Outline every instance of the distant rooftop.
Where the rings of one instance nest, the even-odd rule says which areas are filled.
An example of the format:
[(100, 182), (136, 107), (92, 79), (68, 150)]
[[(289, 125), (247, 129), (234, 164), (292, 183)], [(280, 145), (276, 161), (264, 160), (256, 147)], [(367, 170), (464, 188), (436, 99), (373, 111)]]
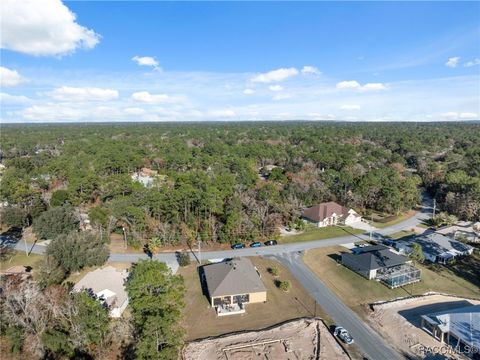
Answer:
[(303, 211), (302, 216), (312, 220), (318, 222), (330, 217), (334, 214), (338, 216), (347, 216), (349, 209), (335, 202), (327, 202), (325, 203), (321, 203), (306, 209)]

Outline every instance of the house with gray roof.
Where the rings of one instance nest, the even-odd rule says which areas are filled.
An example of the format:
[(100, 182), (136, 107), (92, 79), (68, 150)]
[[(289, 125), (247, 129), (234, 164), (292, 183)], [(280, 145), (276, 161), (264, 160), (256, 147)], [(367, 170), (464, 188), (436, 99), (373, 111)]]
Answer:
[(448, 311), (425, 315), (421, 315), (421, 327), (438, 340), (451, 346), (459, 352), (469, 358), (474, 359), (480, 359), (480, 305), (472, 305), (470, 306), (453, 309)]
[(352, 253), (342, 253), (342, 264), (347, 267), (356, 272), (367, 279), (380, 281), (390, 288), (394, 288), (419, 281), (421, 276), (420, 270), (411, 265), (411, 261), (406, 257), (395, 252), (383, 245), (374, 245), (372, 246), (360, 247), (352, 249)]
[(267, 293), (266, 289), (260, 277), (260, 274), (248, 258), (234, 258), (221, 262), (203, 266), (203, 279), (206, 285), (211, 305), (215, 308), (219, 316), (243, 313), (245, 312), (245, 305), (253, 303), (265, 302)]
[(413, 245), (415, 243), (419, 244), (422, 248), (425, 258), (430, 261), (445, 264), (458, 256), (464, 256), (471, 255), (473, 251), (473, 247), (449, 237), (435, 232), (429, 232), (403, 240), (396, 241), (394, 244), (395, 248), (401, 253), (408, 254), (412, 251)]

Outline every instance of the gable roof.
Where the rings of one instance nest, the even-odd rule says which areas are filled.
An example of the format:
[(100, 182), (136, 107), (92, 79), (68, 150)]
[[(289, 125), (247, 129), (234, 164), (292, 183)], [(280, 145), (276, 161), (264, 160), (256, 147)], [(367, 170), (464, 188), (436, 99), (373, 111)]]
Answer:
[(480, 348), (480, 305), (473, 305), (470, 306), (454, 309), (447, 312), (441, 312), (422, 316), (423, 318), (436, 325), (444, 332), (450, 332), (461, 339), (468, 344)]
[(322, 221), (327, 218), (331, 217), (334, 213), (339, 216), (347, 216), (349, 209), (335, 202), (325, 202), (308, 208), (303, 210), (302, 215), (304, 217), (312, 220), (317, 222)]
[(380, 246), (371, 246), (369, 247), (362, 248), (361, 247), (362, 251), (357, 253), (348, 253), (342, 254), (342, 259), (348, 259), (353, 262), (354, 262), (362, 269), (367, 271), (390, 267), (405, 264), (408, 260), (408, 258), (402, 255), (397, 254), (393, 252), (387, 248), (379, 249)]
[(245, 258), (234, 258), (223, 262), (207, 265), (203, 267), (207, 287), (210, 297), (241, 294), (260, 292), (266, 291), (266, 289), (251, 261)]

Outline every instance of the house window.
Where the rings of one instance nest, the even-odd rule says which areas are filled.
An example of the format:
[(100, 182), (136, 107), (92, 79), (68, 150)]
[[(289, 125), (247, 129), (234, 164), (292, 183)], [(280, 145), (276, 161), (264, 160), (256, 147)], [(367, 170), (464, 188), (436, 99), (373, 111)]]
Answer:
[(226, 296), (224, 297), (217, 297), (213, 299), (213, 302), (214, 306), (231, 305), (231, 296)]
[(239, 304), (242, 303), (249, 303), (249, 294), (246, 294), (242, 295), (235, 295), (233, 298), (233, 303)]

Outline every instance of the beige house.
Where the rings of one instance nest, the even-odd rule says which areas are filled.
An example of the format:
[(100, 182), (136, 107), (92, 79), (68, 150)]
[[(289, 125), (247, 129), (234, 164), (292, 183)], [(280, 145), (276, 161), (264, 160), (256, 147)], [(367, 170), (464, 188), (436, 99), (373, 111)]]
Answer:
[(302, 217), (306, 220), (313, 223), (318, 227), (322, 227), (340, 224), (348, 225), (357, 222), (361, 221), (361, 216), (352, 209), (349, 209), (335, 202), (326, 202), (305, 209), (302, 213)]
[(244, 313), (246, 304), (265, 302), (267, 299), (266, 289), (260, 277), (260, 275), (249, 259), (243, 258), (235, 258), (225, 261), (203, 266), (203, 273), (204, 279), (207, 288), (211, 306), (215, 308), (218, 316), (237, 314)]

